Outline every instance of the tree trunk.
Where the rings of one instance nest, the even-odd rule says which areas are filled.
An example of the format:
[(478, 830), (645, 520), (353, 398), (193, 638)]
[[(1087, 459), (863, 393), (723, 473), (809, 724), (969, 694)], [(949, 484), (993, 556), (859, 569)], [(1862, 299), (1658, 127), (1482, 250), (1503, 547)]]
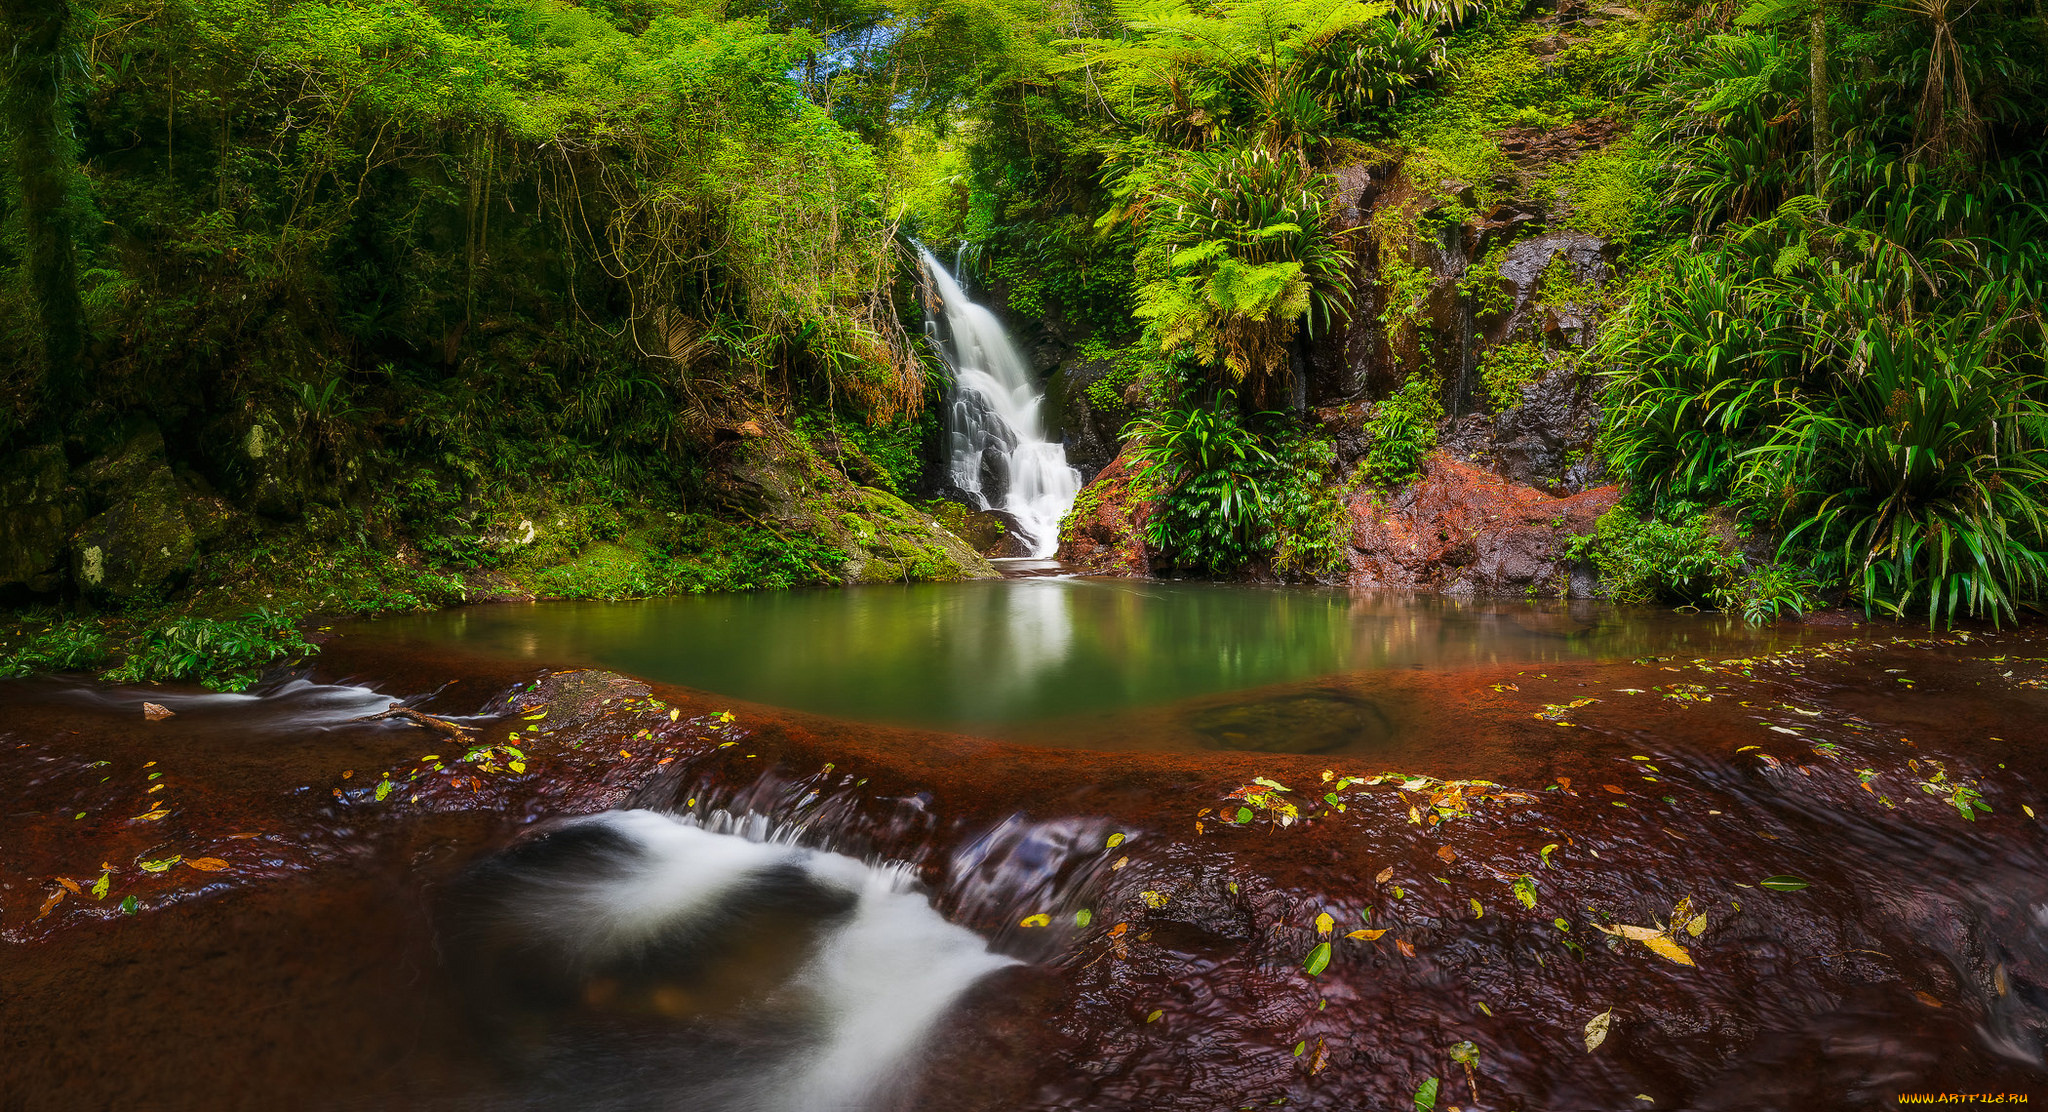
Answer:
[(1827, 39), (1826, 4), (1821, 0), (1813, 0), (1809, 20), (1809, 101), (1812, 138), (1812, 189), (1815, 195), (1826, 201), (1832, 149), (1832, 125), (1829, 106), (1831, 87)]
[(70, 193), (76, 171), (66, 103), (64, 56), (69, 9), (65, 0), (0, 0), (0, 26), (12, 42), (11, 58), (0, 93), (0, 108), (9, 141), (26, 243), (25, 276), (30, 297), (38, 312), (44, 361), (45, 416), (61, 420), (70, 416), (85, 398), (83, 366), (84, 324), (75, 257), (76, 216)]

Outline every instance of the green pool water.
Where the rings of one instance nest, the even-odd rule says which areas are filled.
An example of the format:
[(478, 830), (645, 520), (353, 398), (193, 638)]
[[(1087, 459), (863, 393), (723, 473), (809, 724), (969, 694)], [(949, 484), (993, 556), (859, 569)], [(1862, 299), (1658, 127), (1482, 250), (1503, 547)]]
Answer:
[[(1044, 727), (1325, 677), (1567, 661), (1760, 652), (1798, 638), (1797, 629), (1755, 631), (1716, 617), (1577, 602), (1525, 602), (1303, 588), (1072, 578), (1030, 579), (727, 595), (639, 602), (488, 605), (364, 623), (351, 636), (421, 642), (471, 653), (551, 664), (600, 666), (745, 700), (843, 718), (1002, 735), (1044, 732)], [(1234, 729), (1227, 716), (1194, 725), (1215, 737)], [(1279, 709), (1280, 723), (1301, 709)]]

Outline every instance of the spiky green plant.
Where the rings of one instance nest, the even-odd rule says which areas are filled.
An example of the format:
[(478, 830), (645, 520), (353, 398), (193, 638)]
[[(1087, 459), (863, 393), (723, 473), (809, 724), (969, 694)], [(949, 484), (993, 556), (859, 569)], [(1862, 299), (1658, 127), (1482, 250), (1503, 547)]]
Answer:
[(1997, 352), (1998, 328), (1976, 328), (1929, 335), (1871, 328), (1858, 343), (1865, 366), (1831, 398), (1796, 399), (1793, 415), (1756, 454), (1790, 454), (1801, 481), (1785, 549), (1807, 544), (1869, 607), (1900, 614), (1923, 609), (1931, 623), (1967, 615), (2002, 620), (2039, 593), (2048, 572), (2048, 415), (2042, 378), (2007, 365)]

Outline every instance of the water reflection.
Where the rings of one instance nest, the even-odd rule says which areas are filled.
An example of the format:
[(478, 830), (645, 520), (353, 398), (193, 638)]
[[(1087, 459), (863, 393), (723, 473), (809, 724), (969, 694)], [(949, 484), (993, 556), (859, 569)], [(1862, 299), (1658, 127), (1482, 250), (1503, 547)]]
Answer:
[(1123, 711), (1334, 674), (1667, 655), (1754, 654), (1799, 638), (1798, 629), (1756, 631), (1711, 618), (1576, 602), (1546, 603), (1228, 585), (1039, 578), (991, 582), (729, 595), (616, 604), (568, 603), (479, 607), (368, 623), (354, 636), (426, 642), (504, 658), (600, 666), (744, 699), (846, 718), (992, 733), (1060, 718)]

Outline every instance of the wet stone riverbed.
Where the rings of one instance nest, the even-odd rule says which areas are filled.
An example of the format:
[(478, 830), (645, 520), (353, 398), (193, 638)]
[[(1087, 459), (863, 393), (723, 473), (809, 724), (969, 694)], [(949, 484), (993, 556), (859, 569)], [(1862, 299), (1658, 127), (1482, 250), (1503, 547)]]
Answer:
[[(812, 716), (586, 668), (342, 636), (310, 668), (243, 697), (101, 688), (56, 678), (0, 684), (0, 1108), (764, 1109), (805, 1105), (782, 1082), (831, 1047), (829, 1014), (783, 990), (856, 915), (830, 882), (761, 887), (722, 934), (663, 939), (604, 958), (532, 948), (548, 918), (509, 932), (475, 928), (477, 910), (514, 901), (488, 885), (565, 844), (565, 818), (627, 808), (830, 854), (802, 859), (820, 877), (843, 859), (900, 863), (903, 884), (944, 918), (901, 929), (972, 931), (973, 970), (863, 1107), (879, 1109), (1408, 1109), (1432, 1091), (1436, 1109), (1819, 1109), (1893, 1107), (1902, 1092), (2013, 1092), (2048, 1101), (2048, 771), (2048, 637), (2037, 631), (1942, 634), (1837, 620), (1707, 656), (1686, 653), (1339, 670), (1092, 713), (1087, 750)], [(356, 721), (398, 699), (470, 731), (461, 739), (400, 719)], [(549, 899), (582, 865), (518, 881)], [(177, 713), (145, 723), (145, 697)]]

